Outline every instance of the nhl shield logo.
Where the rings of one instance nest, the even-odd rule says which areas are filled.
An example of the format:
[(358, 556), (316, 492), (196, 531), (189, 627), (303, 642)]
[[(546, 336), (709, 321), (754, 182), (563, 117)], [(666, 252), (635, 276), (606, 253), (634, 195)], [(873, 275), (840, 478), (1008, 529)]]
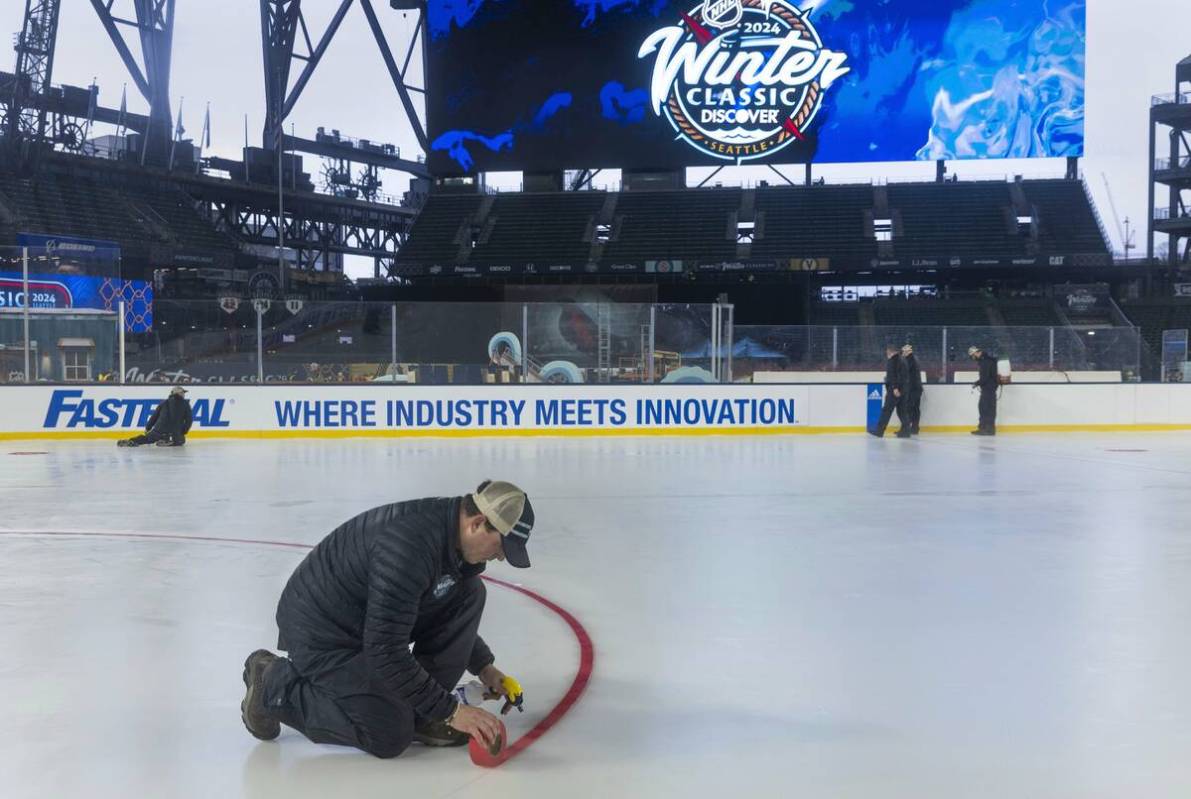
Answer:
[(295, 315), (301, 311), (304, 306), (304, 301), (299, 298), (289, 298), (285, 300), (285, 308), (293, 315)]
[(267, 299), (257, 298), (252, 301), (253, 307), (256, 313), (263, 315), (269, 311), (271, 307), (271, 301)]
[(741, 19), (743, 15), (743, 8), (741, 0), (705, 0), (702, 9), (703, 20), (710, 26), (722, 29), (736, 25)]
[(228, 296), (219, 298), (219, 304), (222, 310), (229, 314), (234, 314), (238, 309), (240, 305), (240, 300), (238, 297)]

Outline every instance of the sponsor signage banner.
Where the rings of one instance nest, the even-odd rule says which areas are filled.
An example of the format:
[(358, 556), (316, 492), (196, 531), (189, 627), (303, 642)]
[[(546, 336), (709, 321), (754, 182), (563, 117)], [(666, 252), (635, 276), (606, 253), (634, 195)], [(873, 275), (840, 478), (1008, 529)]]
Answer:
[(780, 260), (700, 261), (672, 259), (647, 260), (643, 262), (611, 262), (579, 264), (557, 264), (535, 263), (513, 264), (396, 264), (394, 274), (408, 277), (429, 276), (465, 277), (595, 273), (608, 274), (672, 274), (691, 271), (704, 272), (835, 271), (874, 269), (959, 269), (1088, 266), (1110, 265), (1111, 261), (1107, 255), (1058, 255), (1006, 257), (935, 256), (845, 259), (833, 259), (825, 257), (794, 257)]
[(118, 275), (121, 252), (118, 242), (49, 234), (17, 233), (17, 247), (28, 247), (30, 258), (49, 258), (62, 263), (75, 263), (91, 267), (95, 272), (110, 276)]
[(1067, 314), (1076, 316), (1105, 310), (1109, 304), (1109, 292), (1107, 284), (1089, 284), (1085, 285), (1069, 284), (1054, 287), (1056, 292), (1060, 297)]
[(30, 309), (90, 309), (116, 312), (122, 299), (125, 303), (126, 331), (133, 333), (150, 332), (153, 324), (153, 286), (147, 282), (72, 274), (30, 274), (28, 298), (24, 291), (22, 274), (18, 272), (0, 272), (0, 308), (24, 308), (27, 300)]
[[(191, 384), (189, 398), (198, 430), (251, 433), (341, 431), (441, 432), (560, 431), (576, 429), (609, 430), (674, 430), (707, 429), (749, 431), (790, 428), (806, 425), (808, 387), (795, 385), (767, 386), (765, 390), (737, 386), (697, 385), (634, 387), (528, 387), (453, 389), (380, 386), (306, 387), (301, 386), (245, 387)], [(143, 428), (154, 408), (166, 395), (168, 386), (5, 387), (6, 418), (0, 431), (126, 431)]]
[(1003, 257), (932, 256), (877, 258), (856, 266), (866, 266), (870, 268), (926, 269), (1009, 267), (1051, 267), (1107, 265), (1111, 263), (1110, 256), (1082, 255), (1076, 256), (1063, 254), (1059, 255)]
[(883, 402), (884, 385), (881, 383), (868, 383), (866, 393), (866, 429), (871, 430), (875, 429), (879, 423)]

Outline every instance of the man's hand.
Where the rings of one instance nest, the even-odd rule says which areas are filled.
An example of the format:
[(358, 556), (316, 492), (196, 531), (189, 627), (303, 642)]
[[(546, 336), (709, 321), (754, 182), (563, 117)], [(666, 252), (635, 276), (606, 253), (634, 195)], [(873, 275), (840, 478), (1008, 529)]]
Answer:
[(485, 699), (495, 699), (503, 696), (507, 698), (507, 692), (503, 684), (503, 680), (506, 675), (500, 670), (493, 665), (488, 665), (477, 675), (485, 688)]
[(500, 722), (497, 717), (481, 708), (460, 704), (450, 724), (451, 727), (476, 739), (487, 748), (492, 748), (500, 735)]
[(523, 710), (522, 705), (523, 697), (519, 683), (513, 678), (506, 675), (492, 664), (482, 670), (479, 676), (485, 687), (484, 699), (494, 699), (503, 698), (505, 702), (500, 712), (501, 715), (507, 715), (515, 706), (519, 712)]
[(900, 397), (901, 393), (900, 389), (896, 389), (892, 390), (895, 397)]

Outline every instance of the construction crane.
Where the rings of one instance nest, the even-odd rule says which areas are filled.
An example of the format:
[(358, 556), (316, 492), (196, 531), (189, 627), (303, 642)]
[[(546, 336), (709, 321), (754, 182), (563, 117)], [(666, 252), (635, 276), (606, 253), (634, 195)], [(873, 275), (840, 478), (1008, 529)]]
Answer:
[(59, 0), (26, 0), (22, 29), (15, 42), (17, 57), (13, 83), (14, 91), (8, 102), (5, 133), (15, 141), (18, 137), (41, 138), (45, 133), (46, 111), (38, 106), (50, 86), (59, 13)]
[(1134, 248), (1133, 239), (1133, 234), (1136, 232), (1130, 230), (1130, 221), (1127, 216), (1124, 220), (1124, 225), (1122, 228), (1122, 221), (1119, 217), (1112, 192), (1106, 174), (1102, 172), (1102, 176), (1110, 206), (1117, 229), (1119, 238), (1123, 244), (1124, 254), (1125, 260), (1128, 260), (1130, 250)]

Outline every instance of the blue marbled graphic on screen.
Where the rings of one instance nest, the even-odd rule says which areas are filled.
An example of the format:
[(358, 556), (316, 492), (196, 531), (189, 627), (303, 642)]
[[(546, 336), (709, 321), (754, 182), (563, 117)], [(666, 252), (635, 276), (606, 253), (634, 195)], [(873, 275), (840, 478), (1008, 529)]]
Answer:
[(511, 130), (500, 133), (490, 137), (474, 131), (460, 130), (451, 130), (440, 135), (431, 144), (431, 150), (436, 151), (444, 151), (465, 171), (470, 171), (474, 163), (474, 157), (468, 147), (469, 144), (479, 144), (496, 153), (505, 148), (512, 149), (514, 141), (514, 136)]
[(485, 0), (430, 0), (427, 4), (427, 21), (431, 37), (436, 39), (449, 34), (453, 25), (460, 28), (465, 27), (471, 22), (485, 2)]
[(927, 143), (915, 153), (919, 159), (1054, 157), (1083, 155), (1085, 24), (1085, 5), (1053, 0), (1043, 20), (1028, 14), (1015, 15), (1015, 4), (985, 0), (956, 15), (946, 36), (943, 58), (946, 65), (931, 74), (925, 85), (932, 102), (932, 122)]
[[(436, 39), (448, 35), (453, 27), (463, 28), (470, 24), (477, 15), (485, 2), (494, 2), (498, 0), (430, 0), (427, 4), (427, 19), (431, 38)], [(668, 4), (670, 0), (571, 0), (571, 4), (583, 14), (580, 24), (584, 28), (593, 25), (601, 15), (613, 13), (626, 13), (643, 10), (653, 17), (658, 17)]]
[(581, 22), (581, 27), (588, 27), (595, 23), (599, 15), (614, 12), (629, 12), (640, 9), (645, 9), (652, 17), (657, 17), (668, 4), (669, 0), (572, 0), (576, 8), (583, 12), (584, 16)]
[(643, 88), (631, 90), (626, 90), (623, 84), (617, 81), (610, 81), (601, 88), (599, 97), (602, 117), (623, 124), (634, 124), (639, 123), (644, 119), (649, 96), (648, 91)]
[(847, 52), (852, 71), (829, 98), (822, 115), (817, 161), (832, 161), (978, 158), (1081, 155), (1083, 151), (1085, 0), (937, 0), (927, 14), (907, 15), (901, 4), (824, 0), (810, 13), (827, 46)]
[(557, 114), (562, 110), (570, 107), (573, 101), (573, 95), (568, 92), (559, 92), (550, 96), (542, 105), (535, 115), (530, 127), (535, 130), (541, 130), (549, 119)]
[(476, 161), (470, 146), (479, 145), (494, 153), (506, 149), (512, 151), (516, 144), (518, 132), (525, 131), (536, 133), (543, 132), (548, 121), (572, 105), (573, 95), (568, 92), (556, 92), (544, 101), (529, 122), (519, 121), (509, 129), (491, 136), (473, 130), (450, 130), (435, 138), (431, 145), (431, 151), (444, 151), (465, 171), (470, 171)]

